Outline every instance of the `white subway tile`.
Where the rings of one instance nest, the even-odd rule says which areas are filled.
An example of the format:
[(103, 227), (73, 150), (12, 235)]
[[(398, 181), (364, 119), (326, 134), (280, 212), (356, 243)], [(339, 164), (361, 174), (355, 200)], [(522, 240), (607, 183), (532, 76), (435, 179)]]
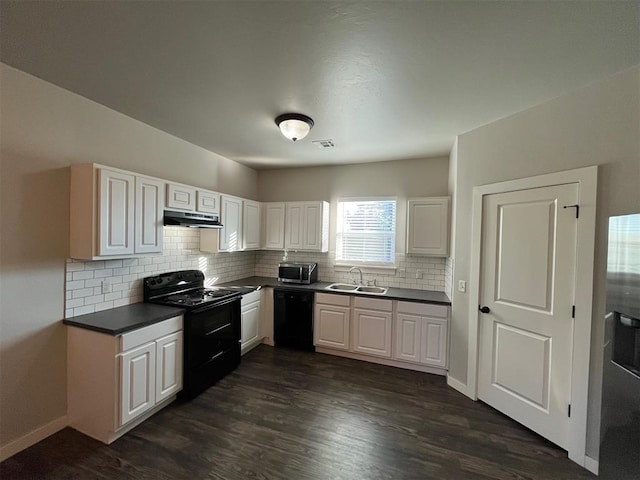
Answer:
[(136, 258), (132, 258), (134, 259), (123, 259), (122, 262), (122, 266), (124, 267), (128, 267), (137, 266), (138, 264), (138, 259)]
[(74, 316), (73, 311), (73, 309), (69, 309), (65, 310), (65, 318), (68, 319), (73, 317)]
[(114, 308), (114, 302), (112, 301), (108, 301), (100, 303), (99, 303), (95, 305), (95, 310), (96, 312)]
[(77, 281), (74, 281), (66, 282), (66, 289), (69, 290), (75, 290), (80, 289), (85, 287), (85, 281), (81, 280)]
[(79, 307), (74, 309), (74, 316), (84, 315), (85, 314), (94, 313), (95, 309), (94, 305), (87, 305), (89, 306), (85, 306)]
[(70, 262), (66, 263), (66, 271), (69, 272), (81, 271), (85, 269), (85, 264), (82, 262), (77, 262), (69, 263)]
[(122, 260), (107, 260), (109, 261), (105, 261), (105, 268), (118, 268), (122, 267)]
[(111, 268), (97, 270), (95, 270), (95, 278), (100, 278), (109, 277), (113, 275), (113, 271)]
[(104, 299), (106, 303), (106, 301), (111, 301), (116, 300), (122, 298), (122, 291), (115, 291), (117, 292), (112, 292), (104, 295)]
[(92, 288), (84, 288), (82, 289), (74, 290), (72, 294), (72, 298), (77, 298), (86, 297), (94, 295), (94, 289)]
[(91, 296), (84, 298), (85, 305), (91, 305), (103, 302), (104, 300), (104, 295), (100, 294)]
[(66, 309), (71, 309), (85, 305), (84, 304), (84, 298), (77, 298), (75, 299), (71, 299), (66, 301), (65, 306)]
[(85, 263), (85, 269), (93, 269), (91, 270), (103, 269), (104, 267), (105, 262), (103, 261), (91, 261)]
[(90, 279), (94, 278), (94, 271), (92, 270), (84, 270), (82, 271), (77, 271), (72, 273), (72, 280), (83, 280)]

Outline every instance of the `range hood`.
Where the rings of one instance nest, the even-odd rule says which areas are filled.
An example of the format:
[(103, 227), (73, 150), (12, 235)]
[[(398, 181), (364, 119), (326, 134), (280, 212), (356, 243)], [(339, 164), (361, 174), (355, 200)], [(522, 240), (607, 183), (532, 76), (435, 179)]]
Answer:
[(164, 210), (164, 226), (178, 226), (200, 228), (208, 228), (219, 229), (223, 227), (221, 223), (218, 215), (174, 211)]

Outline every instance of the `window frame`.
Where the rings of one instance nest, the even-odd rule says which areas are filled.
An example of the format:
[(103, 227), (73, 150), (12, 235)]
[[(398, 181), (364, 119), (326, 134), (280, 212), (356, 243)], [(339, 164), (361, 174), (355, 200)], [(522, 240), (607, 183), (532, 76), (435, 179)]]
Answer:
[[(397, 265), (397, 243), (398, 221), (398, 196), (364, 196), (362, 197), (338, 197), (336, 205), (336, 232), (335, 261), (334, 266), (339, 268), (352, 266), (367, 267), (371, 269), (382, 270), (396, 269)], [(342, 229), (343, 225), (339, 223), (340, 216), (341, 203), (362, 202), (384, 202), (389, 201), (394, 202), (394, 210), (393, 233), (392, 237), (393, 247), (391, 250), (393, 260), (389, 262), (356, 260), (342, 259), (338, 258), (339, 245), (341, 241), (343, 233)]]

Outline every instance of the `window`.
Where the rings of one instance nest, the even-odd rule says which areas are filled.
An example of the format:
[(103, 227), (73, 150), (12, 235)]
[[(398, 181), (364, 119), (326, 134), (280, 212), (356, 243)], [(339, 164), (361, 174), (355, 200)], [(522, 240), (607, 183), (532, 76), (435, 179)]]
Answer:
[(396, 202), (395, 198), (378, 198), (374, 199), (342, 199), (338, 201), (337, 223), (336, 262), (382, 265), (380, 266), (393, 266), (395, 261)]

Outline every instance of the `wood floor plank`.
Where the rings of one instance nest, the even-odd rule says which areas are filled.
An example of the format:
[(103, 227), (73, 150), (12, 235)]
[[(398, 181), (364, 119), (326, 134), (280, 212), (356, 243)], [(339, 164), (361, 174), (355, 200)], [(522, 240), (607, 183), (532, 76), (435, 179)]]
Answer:
[(240, 367), (198, 397), (188, 402), (172, 404), (108, 447), (71, 429), (65, 429), (0, 464), (1, 479), (182, 479), (347, 480), (402, 479), (439, 480), (588, 479), (596, 477), (568, 460), (565, 452), (481, 402), (474, 402), (448, 387), (443, 377), (326, 355), (261, 346), (243, 357)]

